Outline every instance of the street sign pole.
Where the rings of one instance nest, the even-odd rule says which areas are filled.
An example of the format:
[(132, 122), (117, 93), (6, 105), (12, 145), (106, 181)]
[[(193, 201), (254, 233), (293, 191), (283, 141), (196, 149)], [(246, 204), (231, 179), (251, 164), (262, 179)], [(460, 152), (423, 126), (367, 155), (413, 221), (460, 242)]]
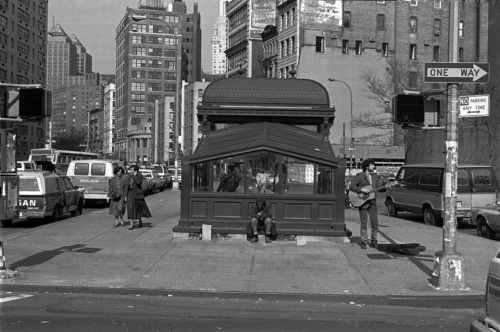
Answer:
[[(445, 175), (443, 187), (444, 197), (444, 208), (445, 212), (443, 230), (443, 246), (442, 251), (436, 252), (432, 277), (433, 282), (436, 287), (441, 290), (464, 290), (465, 286), (462, 254), (457, 252), (456, 239), (457, 224), (456, 220), (457, 188), (457, 178), (458, 148), (457, 132), (458, 108), (457, 83), (450, 83), (448, 86), (448, 103), (446, 133), (447, 131), (446, 146)], [(451, 62), (458, 62), (458, 0), (450, 0), (450, 13), (449, 58)]]

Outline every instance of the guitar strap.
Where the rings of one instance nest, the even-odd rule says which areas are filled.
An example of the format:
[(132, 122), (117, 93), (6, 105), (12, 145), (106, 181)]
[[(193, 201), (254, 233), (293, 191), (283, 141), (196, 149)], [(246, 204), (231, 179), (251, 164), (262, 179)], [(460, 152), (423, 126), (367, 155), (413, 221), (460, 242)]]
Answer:
[(372, 178), (371, 174), (369, 174), (365, 173), (366, 176), (369, 184), (373, 186), (372, 182)]

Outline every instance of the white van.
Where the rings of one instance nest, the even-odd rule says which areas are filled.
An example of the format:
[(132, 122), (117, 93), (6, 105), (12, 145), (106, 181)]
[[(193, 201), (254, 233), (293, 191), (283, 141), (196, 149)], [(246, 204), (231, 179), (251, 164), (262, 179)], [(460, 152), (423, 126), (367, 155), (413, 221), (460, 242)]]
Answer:
[[(443, 191), (444, 173), (444, 163), (439, 164), (423, 164), (405, 165), (401, 167), (394, 181), (386, 191), (386, 201), (387, 213), (395, 218), (399, 212), (406, 211), (423, 215), (425, 224), (441, 226), (444, 216), (444, 195)], [(491, 166), (481, 165), (459, 165), (457, 172), (457, 221), (471, 221), (472, 207), (494, 205), (496, 200), (496, 192), (498, 188), (497, 179)]]
[(86, 202), (104, 201), (109, 202), (109, 198), (107, 197), (109, 184), (109, 180), (114, 176), (113, 172), (114, 168), (119, 166), (125, 169), (121, 161), (93, 159), (94, 160), (74, 160), (70, 162), (67, 171), (67, 175), (71, 180), (74, 185), (85, 188), (85, 192), (84, 193)]

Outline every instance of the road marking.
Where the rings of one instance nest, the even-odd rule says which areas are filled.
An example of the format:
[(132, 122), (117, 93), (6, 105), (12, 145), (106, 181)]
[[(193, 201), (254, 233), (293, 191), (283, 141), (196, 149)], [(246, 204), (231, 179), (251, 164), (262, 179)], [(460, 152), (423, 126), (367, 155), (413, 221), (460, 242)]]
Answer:
[(34, 295), (23, 294), (21, 294), (17, 296), (13, 296), (2, 298), (0, 298), (0, 303), (2, 303), (17, 300), (31, 297)]

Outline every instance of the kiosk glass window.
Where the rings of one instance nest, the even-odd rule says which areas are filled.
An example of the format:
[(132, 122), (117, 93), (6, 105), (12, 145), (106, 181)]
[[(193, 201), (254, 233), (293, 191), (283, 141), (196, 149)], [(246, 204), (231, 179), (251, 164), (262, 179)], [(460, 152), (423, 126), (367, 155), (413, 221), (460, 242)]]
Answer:
[(249, 193), (261, 193), (270, 194), (274, 193), (274, 187), (279, 179), (279, 169), (275, 169), (279, 162), (279, 155), (275, 153), (267, 151), (259, 151), (261, 152), (253, 153), (248, 155), (248, 162), (245, 174), (247, 179)]
[(282, 191), (283, 194), (303, 195), (312, 195), (314, 192), (314, 164), (305, 160), (284, 156), (282, 159), (282, 164), (285, 168), (283, 172), (283, 178), (284, 176)]
[(317, 194), (334, 194), (336, 172), (334, 168), (327, 166), (322, 165), (318, 165), (317, 178)]
[(192, 173), (194, 178), (193, 185), (194, 191), (210, 191), (210, 162), (204, 162), (202, 163), (194, 164), (192, 169)]

